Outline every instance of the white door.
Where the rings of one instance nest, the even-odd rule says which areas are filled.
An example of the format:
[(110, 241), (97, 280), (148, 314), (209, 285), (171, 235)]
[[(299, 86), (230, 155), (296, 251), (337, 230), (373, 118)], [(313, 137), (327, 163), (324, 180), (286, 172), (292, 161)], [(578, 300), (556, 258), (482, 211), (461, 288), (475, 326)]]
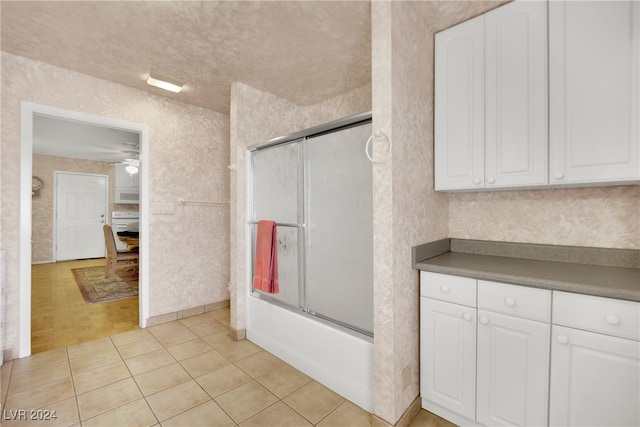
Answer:
[(552, 349), (551, 364), (549, 424), (555, 426), (640, 426), (640, 342), (554, 325), (552, 331)]
[(435, 190), (445, 190), (483, 188), (484, 184), (484, 32), (483, 17), (477, 17), (436, 34), (435, 39), (435, 163)]
[(478, 311), (477, 383), (477, 422), (486, 425), (499, 426), (541, 426), (546, 424), (547, 416), (550, 324), (484, 311)]
[(550, 166), (550, 184), (628, 181), (640, 180), (639, 127), (640, 113), (640, 1), (549, 1)]
[(443, 302), (421, 297), (421, 326), (420, 353), (421, 363), (420, 386), (422, 398), (430, 401), (472, 420), (475, 420), (476, 358), (476, 309), (460, 305)]
[(105, 257), (105, 246), (103, 230), (107, 214), (107, 176), (102, 175), (56, 172), (56, 261), (78, 259)]
[(542, 185), (547, 184), (548, 153), (547, 107), (547, 3), (542, 1), (524, 2), (515, 1), (484, 14), (485, 35), (485, 188), (495, 188)]

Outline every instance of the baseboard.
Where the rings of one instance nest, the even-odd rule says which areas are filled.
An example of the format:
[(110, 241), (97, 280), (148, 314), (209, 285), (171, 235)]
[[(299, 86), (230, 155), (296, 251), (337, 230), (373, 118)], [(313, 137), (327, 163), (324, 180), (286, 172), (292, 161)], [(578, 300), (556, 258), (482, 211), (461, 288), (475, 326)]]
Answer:
[(154, 326), (169, 322), (186, 318), (229, 307), (230, 303), (230, 300), (225, 300), (217, 302), (194, 307), (187, 309), (151, 317), (147, 319), (146, 327)]
[(372, 427), (408, 427), (415, 418), (419, 412), (422, 408), (421, 406), (422, 402), (420, 396), (417, 396), (414, 400), (395, 424), (390, 424), (381, 418), (373, 414), (373, 420)]

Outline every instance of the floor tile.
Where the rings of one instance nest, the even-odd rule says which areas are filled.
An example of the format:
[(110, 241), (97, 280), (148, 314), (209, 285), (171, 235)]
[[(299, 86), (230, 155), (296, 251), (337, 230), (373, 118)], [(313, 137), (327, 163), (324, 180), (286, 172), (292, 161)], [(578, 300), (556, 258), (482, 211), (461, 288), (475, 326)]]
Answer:
[(186, 359), (180, 361), (181, 365), (195, 378), (211, 371), (218, 369), (231, 363), (231, 362), (214, 349), (205, 353)]
[(2, 410), (30, 409), (37, 408), (41, 408), (74, 396), (73, 384), (70, 377), (39, 386), (17, 393), (8, 395), (6, 399), (6, 403)]
[(409, 427), (456, 427), (456, 425), (430, 412), (424, 410), (420, 410), (418, 414), (410, 424)]
[(189, 374), (181, 365), (176, 362), (171, 364), (136, 376), (134, 378), (144, 396), (150, 395), (169, 388), (192, 379)]
[(254, 378), (256, 378), (265, 373), (273, 371), (284, 364), (282, 360), (271, 354), (263, 350), (258, 352), (236, 362), (236, 366), (237, 366)]
[(214, 348), (218, 348), (222, 346), (236, 342), (229, 334), (229, 330), (208, 335), (201, 337)]
[(256, 381), (252, 381), (239, 387), (214, 399), (228, 415), (229, 414), (237, 424), (249, 418), (278, 401), (277, 397), (270, 392)]
[(150, 332), (166, 347), (178, 344), (198, 338), (198, 336), (184, 325), (178, 321), (171, 322), (155, 326), (149, 328)]
[(228, 344), (222, 345), (217, 348), (218, 351), (226, 357), (235, 362), (258, 352), (262, 350), (260, 347), (247, 340), (243, 340), (239, 341), (234, 341)]
[(191, 380), (152, 395), (146, 398), (149, 405), (156, 416), (161, 422), (197, 406), (211, 399), (195, 381)]
[(14, 360), (13, 362), (12, 375), (29, 370), (43, 367), (63, 361), (68, 361), (67, 348), (61, 348), (59, 349), (53, 350), (33, 355), (29, 357)]
[(286, 404), (291, 407), (312, 423), (316, 424), (334, 410), (346, 400), (314, 380), (283, 399)]
[(70, 363), (72, 372), (74, 375), (81, 372), (94, 369), (103, 366), (114, 363), (122, 359), (116, 349), (113, 347), (98, 351), (94, 351), (84, 354), (79, 357), (70, 358)]
[(116, 426), (139, 427), (146, 427), (155, 425), (158, 421), (148, 405), (144, 399), (139, 399), (132, 402), (108, 411), (82, 422), (82, 427), (112, 427)]
[(290, 365), (286, 364), (280, 365), (280, 367), (257, 378), (257, 381), (264, 385), (266, 388), (280, 398), (283, 398), (291, 393), (312, 381), (312, 379)]
[(117, 349), (123, 359), (128, 359), (133, 357), (138, 356), (158, 350), (163, 348), (162, 344), (158, 340), (152, 337), (146, 339), (121, 345), (117, 347)]
[(258, 413), (240, 424), (239, 427), (266, 427), (270, 426), (285, 427), (311, 427), (312, 425), (299, 414), (282, 402), (278, 402)]
[(162, 427), (181, 427), (185, 426), (194, 427), (208, 427), (212, 426), (219, 427), (231, 427), (237, 424), (212, 400), (204, 403), (167, 420), (162, 422)]
[(71, 376), (68, 360), (63, 360), (52, 364), (12, 375), (8, 393), (11, 394), (22, 391), (37, 386), (42, 385)]
[(205, 314), (217, 320), (222, 320), (229, 319), (230, 317), (230, 308), (226, 308), (217, 310), (206, 313)]
[(168, 351), (163, 349), (152, 352), (125, 360), (126, 365), (134, 376), (175, 362), (175, 360)]
[(126, 344), (139, 341), (153, 337), (151, 333), (146, 329), (138, 329), (111, 336), (112, 341), (116, 347)]
[(372, 424), (372, 415), (366, 411), (351, 402), (346, 401), (327, 416), (316, 426), (320, 427), (370, 427)]
[(121, 360), (116, 362), (96, 368), (78, 373), (73, 376), (73, 381), (76, 393), (81, 394), (106, 385), (111, 384), (131, 376), (125, 363)]
[(88, 419), (110, 410), (142, 398), (140, 391), (132, 378), (127, 378), (118, 382), (78, 395), (77, 397), (80, 414), (82, 420)]
[(203, 314), (205, 320), (201, 320), (198, 322), (185, 322), (186, 318), (181, 320), (191, 331), (195, 333), (199, 336), (205, 336), (224, 331), (228, 332), (228, 327), (218, 321), (217, 320)]
[(229, 365), (196, 378), (196, 380), (210, 396), (214, 398), (231, 390), (251, 380), (251, 377), (234, 365)]
[(202, 354), (209, 351), (213, 349), (208, 343), (200, 338), (189, 341), (176, 345), (168, 347), (167, 349), (178, 361)]
[(109, 337), (105, 337), (103, 338), (97, 339), (83, 343), (68, 346), (67, 348), (69, 356), (69, 359), (80, 358), (85, 358), (95, 353), (99, 353), (108, 350), (115, 349), (113, 343)]

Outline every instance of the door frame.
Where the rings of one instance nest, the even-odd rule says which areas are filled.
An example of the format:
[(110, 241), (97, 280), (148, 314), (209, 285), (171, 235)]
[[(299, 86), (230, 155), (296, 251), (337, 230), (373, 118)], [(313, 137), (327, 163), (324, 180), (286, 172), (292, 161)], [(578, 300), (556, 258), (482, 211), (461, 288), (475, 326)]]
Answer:
[(19, 358), (31, 355), (31, 265), (32, 211), (31, 184), (33, 169), (32, 159), (33, 153), (33, 116), (38, 115), (80, 122), (91, 125), (115, 128), (138, 133), (140, 137), (140, 160), (143, 165), (140, 172), (140, 231), (141, 235), (139, 275), (139, 326), (145, 329), (149, 315), (149, 224), (150, 220), (149, 201), (149, 125), (136, 123), (63, 109), (30, 102), (21, 101), (20, 167), (20, 230), (19, 239), (20, 243), (19, 266), (20, 272), (19, 315)]
[[(106, 178), (105, 199), (105, 211), (104, 224), (110, 224), (109, 219), (110, 208), (109, 203), (109, 175), (99, 174), (78, 172), (56, 171), (54, 173), (54, 185), (53, 208), (53, 219), (52, 217), (53, 225), (52, 230), (53, 250), (52, 252), (53, 256), (52, 262), (57, 262), (57, 248), (58, 226), (57, 220), (58, 208), (58, 177), (63, 174), (70, 175), (74, 175), (97, 176)], [(105, 257), (106, 255), (106, 249), (105, 251)]]

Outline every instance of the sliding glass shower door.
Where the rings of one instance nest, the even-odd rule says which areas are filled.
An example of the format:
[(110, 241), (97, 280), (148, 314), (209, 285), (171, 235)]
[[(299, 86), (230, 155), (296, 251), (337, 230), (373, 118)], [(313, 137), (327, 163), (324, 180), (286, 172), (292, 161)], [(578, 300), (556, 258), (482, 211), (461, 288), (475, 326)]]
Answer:
[(372, 187), (371, 164), (365, 155), (365, 146), (371, 134), (370, 121), (312, 134), (280, 144), (252, 151), (252, 246), (255, 246), (256, 221), (263, 219), (275, 220), (277, 224), (280, 292), (276, 294), (265, 294), (254, 290), (254, 295), (299, 309), (321, 318), (369, 335), (373, 333), (373, 264)]
[(373, 292), (372, 171), (371, 164), (365, 154), (365, 145), (371, 133), (371, 123), (306, 139), (305, 144), (305, 224), (305, 305), (308, 311), (366, 332), (373, 331)]

